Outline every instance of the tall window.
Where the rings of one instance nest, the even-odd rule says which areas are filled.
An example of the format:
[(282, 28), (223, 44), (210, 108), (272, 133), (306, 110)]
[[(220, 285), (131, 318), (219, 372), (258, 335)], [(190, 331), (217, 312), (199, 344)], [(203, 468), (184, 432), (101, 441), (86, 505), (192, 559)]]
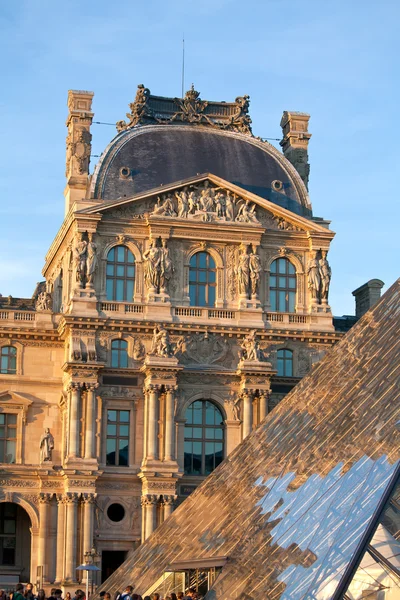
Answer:
[(4, 346), (1, 348), (0, 361), (0, 374), (16, 374), (16, 367), (17, 349), (12, 346)]
[(289, 377), (293, 376), (293, 351), (286, 349), (281, 349), (277, 351), (277, 376), (283, 376)]
[(2, 413), (0, 416), (0, 463), (5, 463), (10, 464), (16, 462), (16, 438), (17, 418), (17, 414)]
[(270, 274), (270, 302), (272, 311), (281, 312), (295, 312), (296, 287), (296, 273), (295, 268), (291, 262), (285, 258), (278, 258), (272, 262)]
[(128, 368), (128, 352), (127, 354), (128, 343), (124, 340), (119, 339), (111, 341), (111, 366), (115, 368)]
[(211, 402), (206, 400), (200, 400), (192, 403), (188, 408), (186, 412), (186, 417), (184, 451), (184, 466), (185, 474), (192, 475), (208, 475), (223, 461), (224, 437), (223, 416), (219, 409)]
[(211, 256), (206, 252), (198, 252), (192, 256), (190, 260), (189, 275), (189, 287), (190, 305), (195, 306), (215, 306), (216, 288), (216, 267), (215, 262)]
[(107, 410), (106, 454), (106, 464), (116, 466), (128, 466), (129, 462), (129, 431), (130, 411), (122, 410)]
[(130, 302), (133, 300), (135, 276), (135, 263), (133, 254), (126, 246), (116, 246), (110, 250), (107, 256), (106, 277), (106, 291), (108, 300), (119, 301), (126, 301)]
[(0, 504), (0, 565), (5, 566), (11, 566), (15, 565), (16, 539), (17, 505), (9, 502)]

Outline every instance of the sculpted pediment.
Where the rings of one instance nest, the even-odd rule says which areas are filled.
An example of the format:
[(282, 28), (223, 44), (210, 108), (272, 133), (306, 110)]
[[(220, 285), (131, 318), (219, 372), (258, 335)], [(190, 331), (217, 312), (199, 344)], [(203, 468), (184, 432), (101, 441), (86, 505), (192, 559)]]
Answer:
[(179, 221), (193, 224), (197, 222), (236, 226), (248, 226), (272, 230), (301, 231), (322, 231), (327, 232), (325, 228), (306, 218), (293, 213), (236, 185), (210, 174), (206, 174), (171, 185), (160, 187), (133, 198), (117, 200), (79, 211), (85, 214), (102, 214), (103, 219), (139, 220), (150, 222), (158, 220), (165, 221)]

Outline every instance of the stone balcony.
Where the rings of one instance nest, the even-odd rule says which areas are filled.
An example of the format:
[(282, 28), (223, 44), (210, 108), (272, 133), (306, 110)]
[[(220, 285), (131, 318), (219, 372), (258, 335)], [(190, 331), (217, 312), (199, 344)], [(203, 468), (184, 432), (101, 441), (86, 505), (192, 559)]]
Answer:
[(13, 328), (18, 328), (51, 329), (56, 328), (60, 315), (51, 313), (50, 311), (37, 312), (32, 310), (19, 310), (2, 308), (0, 311), (0, 327), (6, 326)]

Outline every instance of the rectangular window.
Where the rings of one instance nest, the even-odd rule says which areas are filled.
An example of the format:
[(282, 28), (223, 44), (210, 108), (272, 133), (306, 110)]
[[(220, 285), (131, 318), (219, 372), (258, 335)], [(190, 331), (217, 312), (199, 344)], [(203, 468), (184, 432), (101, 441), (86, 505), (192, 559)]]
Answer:
[(17, 505), (9, 503), (2, 503), (0, 506), (0, 564), (6, 566), (11, 566), (15, 565), (16, 534)]
[(12, 464), (16, 462), (16, 438), (17, 418), (17, 414), (2, 413), (4, 414), (0, 414), (0, 463)]
[(114, 466), (129, 466), (129, 431), (130, 411), (120, 410), (108, 410), (107, 413), (106, 450), (106, 464)]

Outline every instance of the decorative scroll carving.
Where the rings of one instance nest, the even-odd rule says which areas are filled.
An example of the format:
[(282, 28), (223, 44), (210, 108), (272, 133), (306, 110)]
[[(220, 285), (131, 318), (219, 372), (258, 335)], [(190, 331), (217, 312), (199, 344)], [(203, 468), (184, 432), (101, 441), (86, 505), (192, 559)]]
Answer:
[(35, 481), (28, 480), (22, 479), (10, 479), (6, 478), (4, 479), (0, 479), (0, 485), (1, 487), (5, 486), (12, 487), (19, 487), (17, 488), (23, 487), (34, 488), (39, 487), (39, 483)]
[(151, 95), (149, 89), (139, 84), (134, 102), (129, 104), (130, 112), (126, 114), (128, 121), (118, 121), (116, 126), (119, 133), (138, 124), (154, 123), (163, 124), (187, 123), (243, 133), (251, 135), (251, 119), (249, 115), (249, 95), (237, 96), (234, 103), (212, 102), (201, 100), (199, 92), (195, 90), (192, 83), (191, 89), (186, 92), (184, 98), (161, 98)]

